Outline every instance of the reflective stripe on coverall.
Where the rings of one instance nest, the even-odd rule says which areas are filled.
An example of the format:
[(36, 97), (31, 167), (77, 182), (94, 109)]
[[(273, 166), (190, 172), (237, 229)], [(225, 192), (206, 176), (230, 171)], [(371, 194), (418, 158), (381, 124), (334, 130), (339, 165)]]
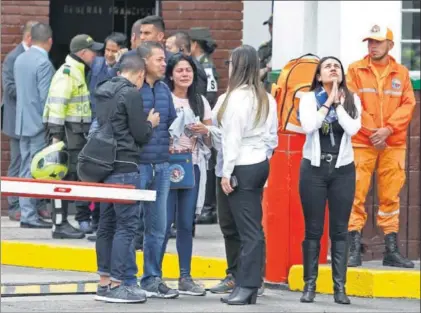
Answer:
[[(363, 108), (362, 117), (362, 128), (352, 139), (355, 154), (356, 176), (356, 192), (349, 224), (349, 231), (360, 231), (366, 223), (367, 215), (364, 205), (371, 181), (372, 175), (377, 165), (377, 184), (379, 203), (379, 211), (377, 215), (377, 224), (383, 231), (385, 235), (390, 233), (399, 231), (399, 214), (400, 202), (399, 193), (405, 182), (405, 162), (407, 129), (412, 117), (416, 102), (408, 70), (389, 55), (389, 64), (381, 77), (377, 73), (368, 56), (350, 65), (347, 75), (347, 85), (352, 91), (357, 93), (361, 100)], [(393, 133), (386, 139), (387, 148), (381, 152), (374, 148), (369, 138), (375, 130), (386, 126)]]

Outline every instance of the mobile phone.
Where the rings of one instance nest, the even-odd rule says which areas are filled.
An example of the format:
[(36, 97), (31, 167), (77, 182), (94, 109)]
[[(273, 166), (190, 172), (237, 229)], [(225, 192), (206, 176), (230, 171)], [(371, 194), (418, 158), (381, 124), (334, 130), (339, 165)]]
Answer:
[(235, 189), (238, 185), (238, 181), (236, 176), (231, 176), (230, 180), (230, 184), (233, 189)]

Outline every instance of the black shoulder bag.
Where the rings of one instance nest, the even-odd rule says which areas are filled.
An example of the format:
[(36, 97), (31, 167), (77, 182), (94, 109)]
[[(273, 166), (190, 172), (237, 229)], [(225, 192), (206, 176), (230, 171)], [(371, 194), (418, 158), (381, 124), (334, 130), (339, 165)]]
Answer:
[(114, 164), (116, 161), (116, 157), (117, 143), (114, 137), (114, 131), (111, 122), (111, 118), (116, 109), (110, 109), (111, 113), (108, 116), (107, 120), (96, 129), (91, 134), (88, 138), (87, 142), (81, 151), (78, 156), (77, 173), (81, 181), (88, 182), (103, 182), (114, 170)]

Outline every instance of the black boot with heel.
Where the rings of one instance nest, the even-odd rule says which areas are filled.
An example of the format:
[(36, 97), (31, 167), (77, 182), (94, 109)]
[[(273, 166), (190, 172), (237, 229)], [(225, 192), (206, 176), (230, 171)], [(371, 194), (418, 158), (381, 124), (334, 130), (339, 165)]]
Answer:
[(226, 302), (222, 301), (230, 305), (241, 305), (256, 304), (258, 288), (253, 288), (237, 287), (233, 292), (232, 296), (227, 298)]
[(226, 296), (221, 298), (221, 302), (226, 303), (228, 303), (228, 301), (236, 296), (240, 288), (241, 287), (235, 287), (230, 294)]
[(332, 241), (331, 244), (332, 271), (332, 275), (334, 286), (334, 301), (339, 304), (351, 304), (350, 300), (346, 294), (346, 288), (345, 290), (347, 269), (348, 253), (348, 241)]
[(320, 242), (317, 240), (306, 240), (302, 242), (303, 262), (304, 274), (303, 276), (305, 284), (303, 294), (301, 298), (300, 297), (300, 302), (306, 303), (310, 303), (314, 301), (315, 296), (316, 292), (316, 282), (318, 274), (318, 266), (320, 247)]

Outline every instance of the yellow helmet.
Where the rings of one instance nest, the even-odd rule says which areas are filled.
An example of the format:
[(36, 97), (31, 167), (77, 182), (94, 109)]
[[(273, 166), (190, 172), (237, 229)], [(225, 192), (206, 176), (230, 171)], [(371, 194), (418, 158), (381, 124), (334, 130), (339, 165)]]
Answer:
[(69, 157), (68, 153), (65, 149), (65, 145), (63, 141), (48, 146), (37, 153), (35, 155), (32, 160), (31, 165), (31, 175), (36, 179), (61, 180), (67, 175), (68, 171), (68, 165)]

